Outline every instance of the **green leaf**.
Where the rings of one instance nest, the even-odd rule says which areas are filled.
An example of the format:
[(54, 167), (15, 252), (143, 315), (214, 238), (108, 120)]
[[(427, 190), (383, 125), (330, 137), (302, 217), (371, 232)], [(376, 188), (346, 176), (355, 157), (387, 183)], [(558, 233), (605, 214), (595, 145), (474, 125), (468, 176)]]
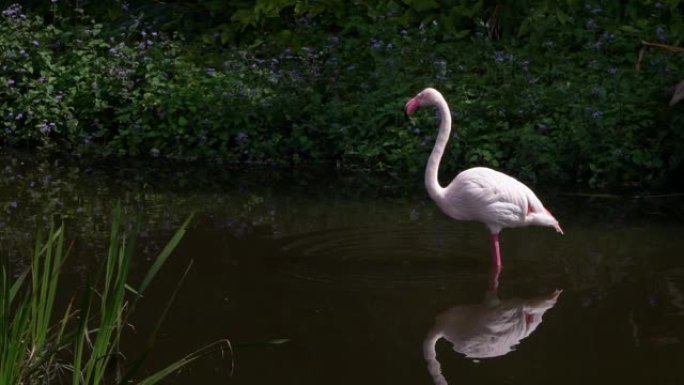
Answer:
[(174, 362), (161, 370), (146, 378), (140, 381), (138, 385), (153, 385), (160, 382), (173, 373), (201, 357), (214, 353), (223, 353), (226, 349), (230, 352), (231, 362), (230, 369), (231, 375), (234, 366), (232, 345), (229, 340), (225, 339), (208, 345), (197, 350)]
[(452, 35), (454, 39), (459, 40), (463, 38), (464, 38), (470, 34), (470, 30), (468, 29), (464, 30), (462, 30), (458, 32), (457, 32)]
[(569, 18), (561, 9), (560, 7), (558, 8), (556, 8), (556, 16), (561, 25), (564, 25), (568, 22)]
[(26, 277), (30, 271), (32, 269), (28, 268), (23, 271), (12, 285), (10, 289), (9, 294), (8, 302), (10, 305), (21, 287)]
[(180, 227), (173, 236), (157, 257), (145, 276), (137, 291), (141, 296), (168, 258), (177, 245), (183, 237), (191, 220), (192, 220), (193, 215), (191, 214)]

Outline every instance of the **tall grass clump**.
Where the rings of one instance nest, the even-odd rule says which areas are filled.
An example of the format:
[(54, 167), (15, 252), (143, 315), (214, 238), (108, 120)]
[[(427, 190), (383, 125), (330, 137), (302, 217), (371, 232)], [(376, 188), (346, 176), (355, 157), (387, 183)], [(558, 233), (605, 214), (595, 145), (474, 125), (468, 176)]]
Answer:
[[(184, 235), (190, 220), (184, 222), (155, 259), (141, 282), (135, 285), (129, 281), (130, 263), (133, 256), (135, 234), (128, 236), (121, 231), (119, 209), (114, 212), (107, 255), (97, 274), (88, 281), (78, 301), (72, 299), (61, 314), (55, 307), (60, 275), (67, 252), (65, 245), (64, 226), (51, 226), (46, 239), (38, 236), (29, 267), (13, 279), (9, 267), (4, 262), (0, 274), (0, 383), (8, 385), (62, 383), (80, 384), (127, 383), (134, 380), (153, 344), (157, 332), (178, 290), (174, 291), (143, 352), (125, 368), (121, 364), (120, 342), (131, 315), (146, 289)], [(135, 382), (142, 384), (153, 384), (198, 358), (214, 351), (230, 347), (228, 341), (221, 340), (193, 352), (153, 374)]]

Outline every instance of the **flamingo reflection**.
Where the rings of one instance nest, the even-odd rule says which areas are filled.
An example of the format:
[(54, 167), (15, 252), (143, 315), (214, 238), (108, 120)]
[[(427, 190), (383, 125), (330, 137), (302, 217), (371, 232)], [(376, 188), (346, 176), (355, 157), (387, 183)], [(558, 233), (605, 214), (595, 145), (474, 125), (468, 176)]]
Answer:
[(450, 308), (436, 316), (434, 327), (430, 331), (424, 341), (423, 348), (424, 357), (427, 362), (429, 371), (436, 385), (446, 385), (447, 382), (441, 371), (441, 367), (436, 355), (436, 344), (442, 337), (451, 343), (455, 351), (463, 354), (469, 358), (490, 358), (504, 355), (512, 351), (519, 342), (531, 334), (541, 323), (543, 314), (554, 306), (562, 290), (556, 290), (548, 295), (527, 299), (514, 299), (500, 300), (497, 295), (500, 270), (495, 268), (490, 272), (488, 290), (482, 303), (469, 305), (458, 305)]

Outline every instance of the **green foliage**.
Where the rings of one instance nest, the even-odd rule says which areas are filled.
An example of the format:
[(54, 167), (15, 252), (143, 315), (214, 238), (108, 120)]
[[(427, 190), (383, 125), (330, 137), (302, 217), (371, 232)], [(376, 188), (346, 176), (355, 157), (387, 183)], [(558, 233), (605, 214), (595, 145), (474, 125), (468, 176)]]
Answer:
[(0, 72), (0, 93), (2, 97), (3, 129), (0, 133), (0, 141), (15, 146), (34, 146), (86, 153), (125, 155), (153, 154), (179, 155), (168, 149), (182, 148), (184, 156), (199, 154), (210, 155), (234, 139), (236, 132), (215, 132), (225, 126), (238, 127), (245, 121), (238, 111), (228, 109), (229, 104), (234, 108), (248, 107), (262, 101), (263, 90), (254, 91), (245, 85), (255, 76), (240, 52), (225, 61), (226, 71), (220, 72), (192, 64), (179, 56), (179, 43), (158, 32), (132, 26), (115, 35), (105, 36), (99, 23), (92, 23), (61, 29), (54, 25), (46, 25), (42, 19), (25, 15), (15, 4), (0, 26), (0, 48), (8, 60)]
[[(39, 368), (51, 365), (55, 354), (50, 352), (61, 337), (63, 329), (59, 328), (56, 332), (50, 330), (56, 289), (63, 257), (63, 228), (52, 229), (45, 243), (39, 240), (36, 245), (31, 263), (32, 267), (30, 284), (24, 284), (28, 270), (23, 273), (14, 281), (8, 276), (10, 272), (3, 266), (0, 277), (0, 288), (2, 295), (0, 302), (0, 379), (7, 384), (20, 384), (24, 378), (33, 378), (39, 381), (49, 382), (50, 376)], [(30, 294), (25, 294), (26, 289)]]
[[(159, 156), (186, 159), (219, 159), (234, 163), (296, 164), (330, 162), (346, 168), (386, 170), (414, 174), (421, 172), (435, 136), (436, 122), (423, 114), (410, 125), (402, 117), (403, 102), (428, 85), (444, 92), (454, 111), (458, 140), (453, 140), (443, 164), (450, 174), (468, 166), (483, 165), (505, 170), (526, 180), (589, 184), (593, 186), (653, 184), (683, 172), (681, 109), (667, 107), (667, 89), (681, 80), (682, 60), (677, 54), (649, 51), (638, 74), (634, 69), (635, 50), (641, 39), (676, 45), (684, 38), (680, 1), (636, 1), (623, 4), (601, 1), (592, 4), (571, 0), (449, 2), (440, 0), (374, 1), (369, 2), (264, 0), (230, 2), (189, 0), (170, 3), (131, 2), (97, 6), (84, 1), (86, 8), (117, 22), (104, 25), (81, 16), (65, 19), (52, 7), (49, 24), (39, 17), (4, 15), (0, 44), (7, 61), (0, 71), (0, 112), (4, 118), (0, 141), (7, 144), (73, 152), (125, 156)], [(176, 32), (163, 32), (145, 20), (157, 20), (159, 27), (187, 31), (193, 39), (186, 41)]]
[[(45, 384), (53, 382), (79, 384), (101, 384), (111, 382), (116, 378), (129, 378), (134, 375), (145, 355), (133, 364), (131, 370), (121, 374), (121, 367), (113, 371), (120, 354), (119, 343), (129, 318), (146, 288), (182, 237), (188, 225), (190, 218), (181, 226), (155, 261), (140, 285), (134, 290), (129, 286), (128, 279), (133, 248), (121, 230), (119, 210), (115, 210), (110, 236), (109, 251), (98, 278), (88, 283), (79, 308), (75, 311), (72, 300), (63, 314), (54, 325), (55, 300), (64, 257), (64, 227), (51, 227), (46, 242), (38, 238), (29, 268), (14, 279), (9, 278), (11, 270), (5, 260), (0, 271), (0, 356), (0, 381), (4, 384)], [(158, 372), (142, 380), (141, 384), (153, 384), (198, 358), (224, 347), (230, 348), (229, 342), (222, 340), (206, 346), (184, 357)], [(149, 340), (153, 342), (159, 325)], [(26, 278), (30, 274), (30, 283), (26, 284)], [(165, 313), (160, 317), (159, 324), (163, 320)]]

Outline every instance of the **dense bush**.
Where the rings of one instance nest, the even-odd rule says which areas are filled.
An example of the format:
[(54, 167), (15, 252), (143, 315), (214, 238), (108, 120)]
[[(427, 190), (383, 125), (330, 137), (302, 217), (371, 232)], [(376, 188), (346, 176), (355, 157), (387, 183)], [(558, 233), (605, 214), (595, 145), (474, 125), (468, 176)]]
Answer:
[[(238, 110), (262, 102), (261, 92), (254, 92), (246, 86), (252, 77), (259, 77), (249, 66), (244, 56), (236, 53), (227, 58), (223, 72), (195, 65), (180, 56), (179, 41), (158, 32), (133, 25), (115, 34), (105, 35), (100, 24), (86, 21), (62, 30), (54, 24), (46, 25), (41, 18), (24, 15), (20, 6), (14, 5), (3, 12), (3, 22), (0, 26), (0, 45), (4, 58), (0, 80), (4, 129), (0, 134), (3, 142), (13, 145), (52, 149), (56, 147), (70, 151), (125, 155), (164, 154), (211, 155), (211, 150), (225, 150), (237, 133), (229, 127), (239, 127), (243, 121)], [(224, 108), (232, 103), (238, 111)]]
[[(0, 69), (0, 112), (4, 119), (0, 140), (7, 144), (82, 153), (220, 159), (228, 161), (285, 164), (332, 162), (342, 167), (382, 169), (413, 174), (421, 172), (437, 129), (435, 120), (423, 113), (411, 124), (403, 120), (403, 103), (427, 85), (441, 89), (452, 106), (458, 139), (452, 141), (443, 165), (451, 174), (467, 166), (485, 165), (511, 172), (526, 180), (620, 186), (651, 184), (682, 173), (684, 134), (681, 109), (668, 107), (670, 88), (682, 78), (682, 59), (678, 54), (651, 51), (646, 54), (640, 73), (634, 69), (640, 39), (678, 45), (684, 36), (679, 2), (632, 2), (621, 5), (605, 2), (587, 5), (573, 1), (531, 1), (512, 9), (497, 2), (460, 3), (449, 7), (436, 1), (354, 2), (340, 8), (335, 0), (322, 5), (306, 2), (260, 0), (215, 7), (213, 13), (231, 16), (233, 23), (218, 23), (210, 17), (204, 32), (187, 41), (171, 31), (161, 32), (140, 11), (144, 5), (117, 8), (116, 23), (102, 25), (82, 15), (63, 20), (54, 9), (47, 22), (12, 5), (3, 12), (0, 36), (3, 65)], [(186, 1), (184, 5), (206, 6), (210, 3)]]

